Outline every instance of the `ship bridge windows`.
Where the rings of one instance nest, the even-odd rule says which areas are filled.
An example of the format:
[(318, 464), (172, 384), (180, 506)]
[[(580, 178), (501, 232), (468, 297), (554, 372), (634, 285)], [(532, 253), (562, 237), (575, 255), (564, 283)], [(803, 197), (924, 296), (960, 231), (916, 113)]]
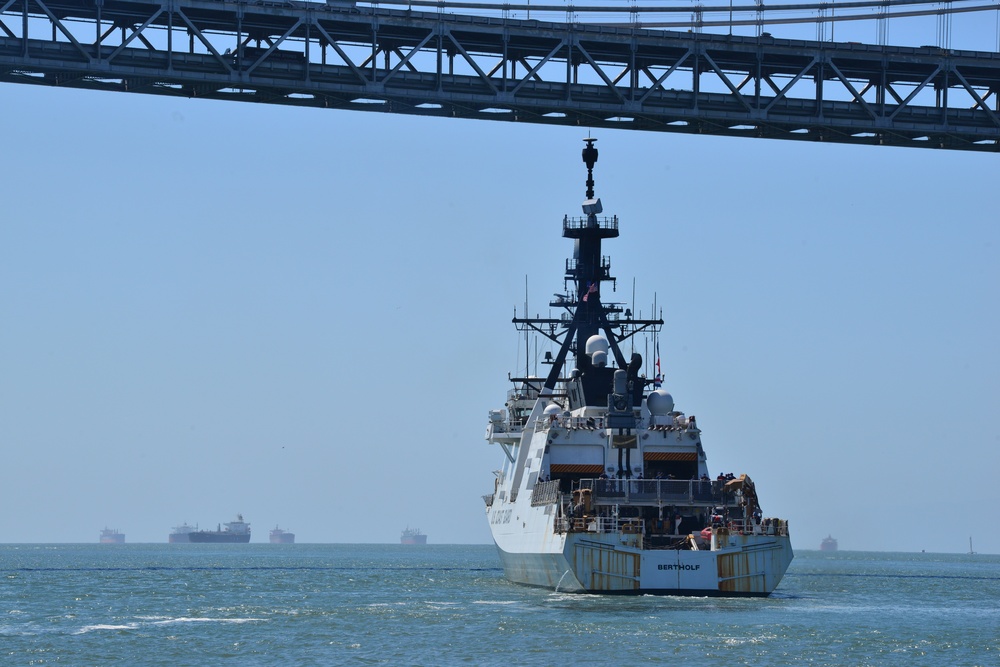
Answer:
[(696, 452), (644, 452), (644, 476), (648, 479), (656, 478), (686, 480), (698, 479), (698, 458)]

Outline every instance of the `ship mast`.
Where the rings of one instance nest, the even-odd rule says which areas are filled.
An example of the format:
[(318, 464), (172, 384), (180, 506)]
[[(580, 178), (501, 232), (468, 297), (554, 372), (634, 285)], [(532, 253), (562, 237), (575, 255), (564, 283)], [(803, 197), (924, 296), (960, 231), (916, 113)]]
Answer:
[[(601, 256), (602, 238), (617, 238), (619, 234), (617, 215), (610, 218), (597, 218), (603, 211), (601, 200), (595, 197), (593, 174), (593, 169), (598, 159), (598, 151), (594, 145), (596, 139), (587, 137), (582, 154), (583, 162), (587, 165), (586, 198), (582, 206), (586, 218), (564, 219), (563, 237), (574, 239), (574, 258), (567, 266), (566, 277), (575, 281), (577, 304), (575, 321), (577, 325), (575, 354), (578, 359), (585, 356), (586, 341), (592, 336), (609, 329), (607, 316), (612, 309), (604, 306), (601, 301), (601, 282), (616, 280), (610, 274), (610, 261)], [(625, 360), (617, 344), (610, 346), (620, 368), (625, 366)], [(614, 342), (615, 336), (608, 334), (607, 339)]]
[[(585, 199), (582, 205), (583, 217), (563, 217), (563, 236), (574, 241), (573, 257), (566, 261), (565, 281), (573, 283), (573, 293), (558, 297), (549, 306), (566, 309), (571, 318), (513, 318), (519, 330), (531, 329), (557, 343), (560, 347), (543, 385), (551, 394), (560, 380), (569, 352), (573, 353), (577, 372), (584, 377), (585, 388), (592, 387), (588, 394), (588, 404), (605, 404), (610, 388), (612, 369), (594, 368), (586, 349), (587, 341), (595, 335), (601, 335), (609, 342), (609, 349), (618, 369), (629, 369), (630, 379), (637, 380), (642, 357), (636, 353), (627, 361), (621, 349), (621, 343), (631, 336), (649, 329), (656, 332), (663, 323), (662, 319), (646, 320), (633, 319), (631, 310), (625, 309), (623, 318), (620, 305), (602, 302), (602, 284), (617, 281), (610, 273), (610, 259), (602, 255), (602, 240), (619, 237), (617, 216), (600, 216), (603, 211), (601, 200), (595, 196), (593, 171), (599, 157), (594, 138), (586, 138), (582, 158), (587, 168)], [(532, 378), (510, 378), (516, 382), (531, 382)]]

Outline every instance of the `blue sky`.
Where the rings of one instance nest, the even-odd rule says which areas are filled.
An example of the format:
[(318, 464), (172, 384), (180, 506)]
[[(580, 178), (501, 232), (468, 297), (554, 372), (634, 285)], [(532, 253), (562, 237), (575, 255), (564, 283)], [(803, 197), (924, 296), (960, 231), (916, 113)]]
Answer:
[[(521, 344), (509, 320), (529, 285), (530, 310), (537, 313), (560, 287), (571, 243), (561, 238), (561, 217), (578, 214), (586, 175), (579, 156), (586, 129), (303, 109), (3, 85), (5, 177), (0, 182), (0, 437), (7, 475), (0, 489), (0, 542), (93, 542), (104, 525), (121, 529), (131, 542), (164, 542), (170, 527), (185, 521), (213, 527), (242, 511), (259, 542), (276, 523), (306, 542), (395, 542), (404, 526), (421, 527), (435, 543), (489, 543), (481, 495), (490, 491), (502, 454), (483, 441), (487, 410), (501, 407)], [(765, 513), (789, 518), (796, 548), (811, 549), (830, 532), (844, 549), (965, 551), (972, 535), (978, 551), (1000, 553), (1000, 538), (989, 527), (990, 477), (1000, 469), (1000, 313), (1000, 237), (995, 203), (997, 155), (598, 130), (597, 193), (621, 221), (622, 237), (606, 244), (621, 301), (659, 302), (667, 323), (659, 346), (667, 382), (679, 409), (698, 416), (712, 472), (749, 473), (757, 483)]]

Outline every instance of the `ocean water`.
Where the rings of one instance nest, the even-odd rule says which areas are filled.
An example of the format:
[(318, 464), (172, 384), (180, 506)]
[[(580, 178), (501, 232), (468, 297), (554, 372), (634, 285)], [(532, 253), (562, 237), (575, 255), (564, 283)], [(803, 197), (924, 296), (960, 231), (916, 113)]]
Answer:
[(488, 665), (565, 665), (650, 664), (699, 665), (1000, 666), (1000, 556), (800, 551), (777, 592), (768, 599), (585, 596), (549, 592), (510, 584), (504, 579), (491, 546), (311, 545), (93, 545), (0, 545), (0, 664), (5, 665)]

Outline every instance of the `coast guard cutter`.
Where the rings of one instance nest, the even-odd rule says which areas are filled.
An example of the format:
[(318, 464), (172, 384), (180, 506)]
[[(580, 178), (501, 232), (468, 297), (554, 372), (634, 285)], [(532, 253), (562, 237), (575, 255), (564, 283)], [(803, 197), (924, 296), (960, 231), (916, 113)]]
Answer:
[(753, 483), (747, 475), (710, 475), (697, 419), (675, 410), (673, 398), (654, 380), (645, 379), (641, 354), (622, 352), (626, 340), (657, 335), (663, 320), (634, 318), (630, 309), (603, 299), (602, 286), (612, 281), (610, 258), (602, 254), (602, 241), (619, 236), (618, 217), (604, 217), (601, 201), (594, 196), (593, 169), (599, 155), (592, 139), (587, 139), (582, 158), (588, 169), (583, 217), (563, 218), (563, 236), (574, 241), (573, 257), (566, 262), (565, 282), (570, 288), (550, 302), (559, 317), (513, 318), (518, 331), (550, 340), (558, 352), (547, 355), (548, 374), (514, 378), (503, 409), (490, 411), (486, 439), (503, 450), (503, 466), (495, 472), (494, 492), (485, 496), (486, 512), (507, 579), (514, 582), (570, 592), (742, 596), (767, 596), (776, 588), (793, 557), (787, 521), (764, 514)]

